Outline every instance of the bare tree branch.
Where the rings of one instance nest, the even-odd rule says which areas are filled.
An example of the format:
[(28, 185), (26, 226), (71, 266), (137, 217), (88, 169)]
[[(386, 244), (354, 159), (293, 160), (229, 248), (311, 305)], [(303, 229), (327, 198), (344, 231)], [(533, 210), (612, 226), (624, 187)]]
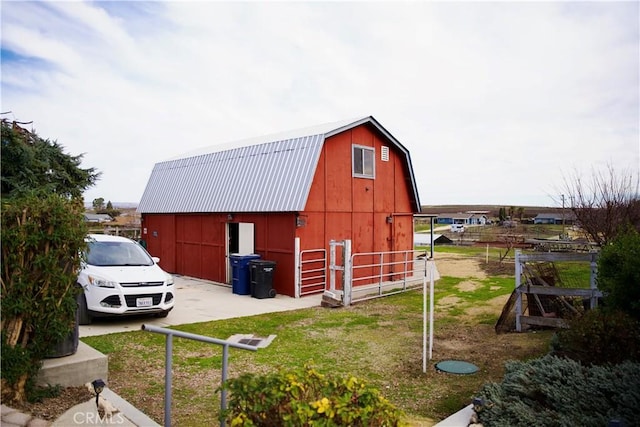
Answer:
[(585, 178), (575, 171), (569, 178), (565, 177), (562, 190), (569, 198), (571, 211), (575, 214), (577, 222), (587, 238), (600, 246), (605, 245), (620, 233), (624, 232), (628, 226), (640, 231), (640, 180), (638, 174), (628, 170), (616, 170), (609, 164), (605, 170), (598, 170), (592, 169), (591, 176)]

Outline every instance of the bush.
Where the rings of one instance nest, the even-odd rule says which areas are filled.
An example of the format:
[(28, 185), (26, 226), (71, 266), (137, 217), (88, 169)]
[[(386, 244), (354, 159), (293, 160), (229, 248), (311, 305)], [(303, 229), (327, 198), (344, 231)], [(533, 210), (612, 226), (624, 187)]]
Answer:
[(75, 327), (76, 296), (80, 289), (76, 287), (76, 277), (86, 230), (82, 214), (84, 209), (80, 200), (69, 200), (54, 193), (47, 196), (24, 196), (16, 198), (3, 199), (1, 216), (2, 222), (2, 333), (1, 337), (2, 363), (1, 369), (3, 402), (24, 401), (34, 389), (34, 384), (43, 358)]
[(622, 310), (640, 320), (640, 233), (634, 229), (630, 227), (626, 233), (619, 234), (610, 244), (603, 247), (598, 259), (598, 273), (597, 277), (598, 287), (605, 294), (604, 301), (606, 307), (615, 310)]
[(640, 362), (640, 323), (636, 320), (623, 312), (619, 312), (596, 310), (591, 310), (580, 318), (573, 320), (570, 324), (570, 329), (562, 330), (556, 333), (551, 340), (551, 352), (555, 355), (568, 357), (584, 364), (616, 364), (626, 360)]
[(244, 374), (237, 378), (228, 380), (223, 388), (230, 392), (228, 408), (221, 416), (221, 420), (227, 420), (233, 426), (354, 426), (400, 426), (401, 412), (380, 395), (378, 391), (357, 378), (351, 377), (340, 379), (330, 378), (307, 366), (301, 370), (264, 375)]
[(482, 404), (475, 407), (480, 422), (487, 426), (568, 426), (599, 427), (606, 426), (612, 420), (621, 420), (626, 426), (637, 425), (637, 410), (640, 406), (640, 363), (626, 362), (617, 365), (595, 366), (586, 367), (573, 360), (548, 355), (528, 362), (509, 362), (506, 366), (506, 371), (502, 384), (490, 383), (484, 385), (478, 396)]

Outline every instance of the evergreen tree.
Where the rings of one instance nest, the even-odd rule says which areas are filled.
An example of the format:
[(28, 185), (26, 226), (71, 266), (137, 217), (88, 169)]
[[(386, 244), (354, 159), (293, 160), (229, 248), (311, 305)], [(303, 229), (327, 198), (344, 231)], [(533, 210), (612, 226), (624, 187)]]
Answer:
[(81, 155), (75, 156), (64, 153), (61, 145), (39, 137), (36, 133), (1, 120), (1, 165), (2, 227), (1, 240), (2, 266), (0, 299), (2, 303), (1, 354), (2, 402), (25, 401), (35, 388), (35, 381), (43, 359), (61, 339), (68, 336), (75, 326), (76, 295), (83, 290), (76, 286), (77, 272), (80, 266), (80, 255), (85, 245), (86, 226), (82, 214), (84, 210), (82, 192), (98, 180), (99, 174), (94, 168), (80, 169)]
[(82, 155), (74, 156), (64, 153), (63, 147), (56, 142), (41, 138), (34, 132), (29, 131), (2, 119), (1, 128), (1, 198), (22, 196), (28, 194), (57, 194), (66, 198), (78, 198), (82, 196), (83, 191), (95, 184), (100, 175), (94, 168), (84, 169), (80, 167)]

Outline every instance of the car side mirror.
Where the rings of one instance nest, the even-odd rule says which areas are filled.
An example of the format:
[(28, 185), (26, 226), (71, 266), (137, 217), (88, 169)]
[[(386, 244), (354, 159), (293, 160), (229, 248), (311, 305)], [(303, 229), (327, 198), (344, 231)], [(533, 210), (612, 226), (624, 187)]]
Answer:
[(154, 263), (158, 264), (160, 260), (160, 258), (158, 257), (153, 256), (152, 259), (154, 262)]

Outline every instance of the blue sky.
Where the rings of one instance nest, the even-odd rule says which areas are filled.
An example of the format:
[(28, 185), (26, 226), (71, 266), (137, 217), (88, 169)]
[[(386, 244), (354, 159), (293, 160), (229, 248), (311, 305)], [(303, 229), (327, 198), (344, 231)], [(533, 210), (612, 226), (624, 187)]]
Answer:
[(372, 115), (410, 151), (422, 205), (475, 204), (558, 206), (564, 179), (577, 174), (590, 177), (593, 171), (609, 167), (638, 174), (640, 167), (640, 11), (638, 2), (338, 2), (1, 2), (2, 55), (1, 91), (3, 119), (31, 122), (40, 136), (58, 141), (72, 155), (84, 153), (84, 166), (100, 169), (103, 178), (84, 195), (87, 202), (99, 197), (116, 202), (138, 202), (155, 163), (206, 146), (354, 117)]

